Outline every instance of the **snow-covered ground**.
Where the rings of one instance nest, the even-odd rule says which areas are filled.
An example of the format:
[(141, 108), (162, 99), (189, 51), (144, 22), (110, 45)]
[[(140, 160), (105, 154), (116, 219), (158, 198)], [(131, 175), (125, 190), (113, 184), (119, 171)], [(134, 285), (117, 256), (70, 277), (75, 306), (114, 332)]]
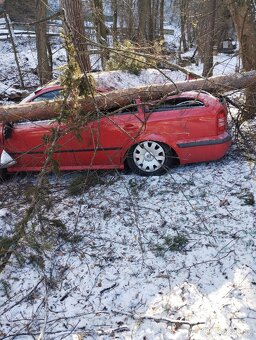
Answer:
[[(35, 50), (35, 37), (30, 37), (26, 35), (24, 36), (16, 36), (16, 44), (18, 55), (18, 59), (23, 77), (24, 82), (27, 87), (32, 87), (40, 84), (39, 83), (38, 78), (36, 74), (37, 60), (37, 56)], [(16, 85), (20, 85), (20, 81), (17, 70), (16, 64), (12, 47), (9, 41), (5, 40), (4, 41), (0, 41), (1, 53), (0, 82), (12, 87)], [(63, 50), (59, 44), (59, 39), (52, 43), (52, 49), (54, 61), (54, 75), (56, 76), (59, 74), (58, 67), (65, 62), (65, 54)]]
[[(48, 175), (48, 192), (27, 225), (25, 234), (14, 249), (10, 258), (0, 275), (0, 337), (4, 339), (69, 339), (143, 339), (147, 340), (180, 339), (222, 339), (255, 339), (256, 329), (256, 222), (255, 199), (256, 195), (255, 162), (246, 160), (240, 152), (239, 145), (235, 142), (227, 156), (218, 162), (196, 164), (172, 169), (164, 176), (147, 178), (115, 171), (85, 174), (70, 173), (57, 177)], [(1, 244), (6, 244), (20, 221), (26, 222), (23, 218), (31, 200), (37, 180), (37, 175), (17, 175), (0, 186), (0, 216)], [(115, 87), (148, 83), (151, 78), (158, 82), (160, 76), (153, 70), (143, 72), (140, 77), (124, 74), (117, 77), (116, 73), (104, 75), (108, 85)], [(6, 54), (1, 65), (1, 81), (9, 86), (16, 76), (13, 72), (13, 61)], [(237, 65), (229, 56), (221, 55), (216, 58), (219, 73), (226, 73)], [(21, 46), (21, 54), (28, 58), (27, 63), (34, 68), (34, 52), (29, 53)], [(172, 73), (174, 80), (180, 79), (177, 73)], [(3, 49), (8, 54), (8, 45)]]

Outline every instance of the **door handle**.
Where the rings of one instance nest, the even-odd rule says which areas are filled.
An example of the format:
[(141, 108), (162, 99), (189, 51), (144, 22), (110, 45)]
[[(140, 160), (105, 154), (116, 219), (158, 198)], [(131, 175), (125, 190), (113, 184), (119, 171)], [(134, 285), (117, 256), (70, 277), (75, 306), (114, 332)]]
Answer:
[(133, 124), (127, 124), (124, 126), (124, 130), (133, 130), (137, 127)]

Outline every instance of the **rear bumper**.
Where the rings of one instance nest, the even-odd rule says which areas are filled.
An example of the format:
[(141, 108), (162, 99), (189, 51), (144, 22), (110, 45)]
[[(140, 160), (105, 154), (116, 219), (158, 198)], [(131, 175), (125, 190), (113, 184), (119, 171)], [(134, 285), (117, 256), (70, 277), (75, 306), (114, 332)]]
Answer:
[(181, 164), (185, 164), (189, 163), (200, 162), (215, 160), (222, 158), (227, 152), (232, 142), (231, 136), (226, 132), (214, 138), (210, 139), (205, 138), (201, 140), (187, 141), (181, 141), (177, 143), (177, 151)]
[(230, 143), (231, 145), (231, 137), (228, 133), (224, 133), (225, 136), (221, 135), (220, 136), (222, 137), (215, 139), (207, 139), (195, 141), (189, 142), (182, 142), (177, 144), (177, 145), (179, 148), (198, 147), (203, 146), (216, 145)]

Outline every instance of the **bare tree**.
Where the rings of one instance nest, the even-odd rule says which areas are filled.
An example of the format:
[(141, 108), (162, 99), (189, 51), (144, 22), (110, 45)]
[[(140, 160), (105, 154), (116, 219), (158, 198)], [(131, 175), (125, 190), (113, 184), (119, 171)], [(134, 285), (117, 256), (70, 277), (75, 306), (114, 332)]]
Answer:
[(216, 4), (216, 0), (205, 0), (205, 11), (206, 9), (205, 17), (204, 19), (206, 24), (205, 27), (206, 27), (205, 38), (206, 42), (205, 47), (203, 58), (204, 65), (203, 72), (203, 76), (207, 77), (212, 76), (213, 72), (213, 57), (214, 37), (215, 37), (214, 30), (215, 26)]
[(86, 37), (84, 23), (84, 13), (82, 4), (82, 0), (61, 0), (61, 3), (64, 10), (65, 16), (65, 22), (66, 30), (71, 36), (72, 42), (74, 46), (76, 51), (77, 61), (80, 67), (82, 73), (85, 73), (91, 70), (90, 58), (88, 53)]
[(142, 42), (146, 42), (150, 40), (150, 34), (151, 36), (150, 30), (152, 30), (153, 29), (149, 19), (151, 16), (151, 0), (138, 0), (138, 41)]
[(123, 20), (126, 22), (127, 30), (127, 36), (126, 34), (127, 39), (132, 40), (134, 40), (134, 38), (136, 35), (135, 22), (135, 18), (134, 14), (135, 8), (134, 0), (126, 0), (124, 8), (122, 5), (123, 10), (122, 12), (125, 19)]
[(7, 13), (4, 11), (3, 13), (4, 15), (7, 27), (10, 37), (10, 39), (12, 46), (14, 54), (15, 60), (17, 67), (17, 68), (19, 75), (21, 87), (24, 88), (24, 84), (23, 77), (21, 70), (20, 64), (19, 61), (18, 54), (15, 42), (13, 29), (11, 23), (10, 19)]
[[(256, 28), (255, 5), (255, 0), (224, 0), (230, 12), (236, 29), (237, 35), (239, 41), (240, 51), (244, 70), (248, 71), (256, 68)], [(256, 90), (255, 83), (254, 83), (246, 89), (246, 103), (248, 111), (248, 117), (244, 117), (246, 118), (255, 117), (256, 97)]]
[(159, 31), (160, 39), (164, 40), (164, 7), (165, 3), (164, 0), (160, 0), (159, 7)]
[(114, 46), (116, 44), (118, 40), (117, 39), (117, 32), (118, 16), (118, 7), (117, 0), (113, 0), (111, 1), (111, 5), (112, 11), (113, 19), (112, 34)]
[(150, 16), (148, 21), (149, 21), (148, 33), (149, 37), (148, 41), (152, 42), (159, 38), (164, 40), (164, 30), (163, 32), (164, 24), (164, 0), (151, 0)]
[(222, 46), (223, 41), (231, 37), (232, 37), (232, 30), (234, 33), (234, 28), (229, 11), (225, 3), (221, 0), (217, 0), (216, 10), (215, 31), (214, 29), (215, 40), (215, 44), (218, 48)]
[(181, 33), (180, 44), (181, 48), (180, 49), (184, 52), (186, 52), (188, 49), (186, 35), (187, 18), (188, 14), (188, 7), (189, 3), (188, 0), (180, 0), (180, 19)]
[(52, 68), (51, 57), (50, 48), (47, 36), (47, 21), (45, 20), (46, 16), (47, 8), (47, 0), (43, 1), (39, 0), (36, 0), (36, 17), (37, 21), (35, 26), (36, 32), (36, 43), (37, 51), (38, 67), (37, 67), (40, 84), (42, 85), (48, 82), (52, 79)]
[(100, 45), (101, 52), (102, 68), (104, 69), (105, 60), (108, 59), (109, 55), (107, 47), (108, 44), (107, 39), (107, 28), (105, 24), (103, 8), (103, 4), (102, 0), (91, 0), (91, 5), (93, 12), (93, 14), (94, 24), (96, 32), (97, 40)]

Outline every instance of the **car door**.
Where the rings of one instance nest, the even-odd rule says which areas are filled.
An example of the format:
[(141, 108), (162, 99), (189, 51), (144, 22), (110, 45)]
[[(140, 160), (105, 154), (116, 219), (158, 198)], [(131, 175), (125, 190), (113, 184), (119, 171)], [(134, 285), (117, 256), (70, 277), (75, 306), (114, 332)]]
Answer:
[(76, 153), (76, 162), (81, 166), (90, 162), (92, 168), (105, 168), (103, 169), (112, 168), (118, 168), (122, 167), (122, 153), (127, 147), (136, 143), (136, 139), (144, 129), (144, 113), (139, 101), (137, 100), (126, 109), (114, 110), (110, 110), (105, 113), (101, 113), (98, 119), (90, 123), (89, 127), (90, 133), (90, 145), (87, 140), (88, 130), (80, 133), (81, 139), (86, 147), (82, 152)]
[(129, 149), (132, 145), (136, 144), (138, 139), (145, 129), (145, 117), (144, 113), (143, 108), (139, 100), (136, 100), (131, 103), (132, 106), (122, 109), (117, 112), (110, 113), (101, 119), (101, 127), (100, 139), (103, 150), (101, 157), (104, 157), (104, 160), (107, 164), (115, 166), (116, 165), (122, 164), (122, 158), (124, 155), (125, 150)]
[[(52, 144), (51, 142), (54, 132), (58, 126), (55, 120), (43, 120), (45, 121), (28, 122), (16, 123), (11, 126), (6, 126), (4, 130), (4, 149), (15, 159), (16, 164), (10, 167), (9, 171), (15, 171), (19, 170), (26, 171), (38, 171), (42, 168), (49, 153)], [(77, 139), (73, 132), (66, 132), (66, 125), (60, 125), (60, 137), (55, 146), (53, 155), (51, 156), (54, 161), (58, 162), (58, 166), (63, 170), (67, 169), (72, 169), (75, 164), (74, 150), (76, 149)]]
[[(103, 169), (119, 167), (122, 167), (122, 156), (123, 150), (136, 143), (136, 139), (145, 128), (144, 119), (144, 113), (141, 106), (137, 102), (131, 108), (102, 114), (99, 118), (80, 127), (76, 128), (70, 130), (70, 126), (64, 124), (60, 126), (61, 135), (56, 144), (52, 158), (61, 170)], [(57, 127), (57, 122), (54, 120), (43, 121), (16, 123), (12, 126), (4, 139), (4, 148), (15, 160), (17, 164), (10, 168), (10, 171), (39, 171), (43, 166), (51, 146), (51, 137), (53, 132)]]

